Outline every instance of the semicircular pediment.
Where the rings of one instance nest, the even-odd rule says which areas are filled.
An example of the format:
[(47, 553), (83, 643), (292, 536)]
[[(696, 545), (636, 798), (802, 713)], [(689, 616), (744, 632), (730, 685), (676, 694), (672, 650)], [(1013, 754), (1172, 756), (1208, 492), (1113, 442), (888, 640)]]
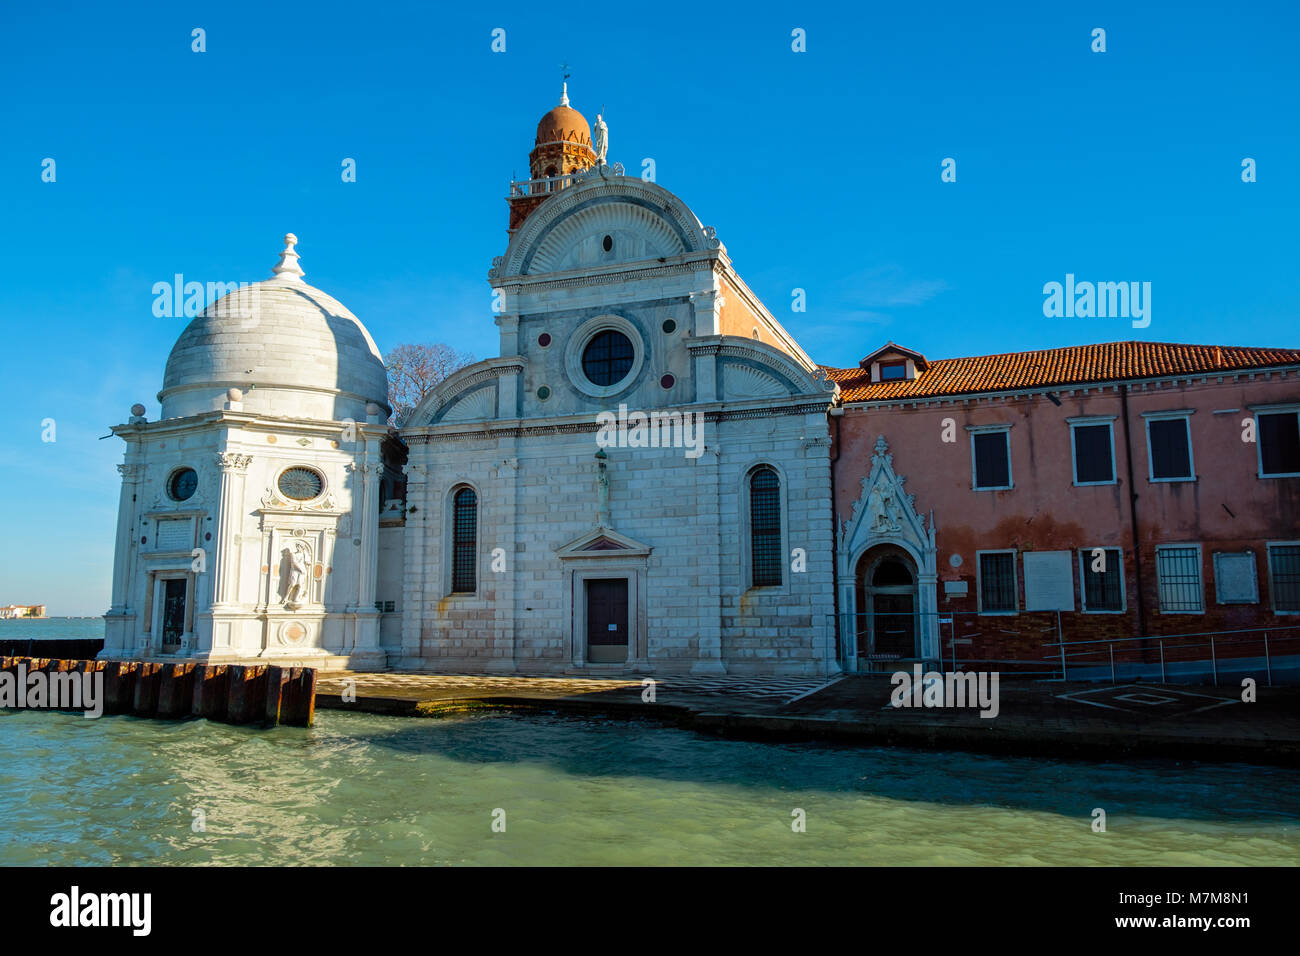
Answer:
[[(675, 256), (685, 253), (722, 248), (712, 230), (706, 230), (686, 205), (662, 187), (633, 177), (591, 175), (549, 198), (528, 217), (513, 238), (505, 255), (494, 265), (489, 277), (498, 280), (512, 276), (532, 275), (605, 264)], [(609, 249), (604, 248), (606, 235), (612, 240)]]
[(563, 271), (613, 263), (680, 255), (689, 249), (676, 229), (656, 211), (641, 204), (620, 199), (607, 199), (578, 209), (554, 225), (540, 241), (525, 266), (525, 271), (530, 274)]

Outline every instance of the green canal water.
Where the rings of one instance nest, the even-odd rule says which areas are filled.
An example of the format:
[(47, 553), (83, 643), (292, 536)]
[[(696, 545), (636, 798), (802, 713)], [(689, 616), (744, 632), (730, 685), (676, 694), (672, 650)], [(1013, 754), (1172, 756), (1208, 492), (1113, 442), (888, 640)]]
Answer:
[[(250, 730), (198, 721), (177, 723), (0, 710), (0, 864), (407, 864), (868, 864), (1294, 865), (1300, 862), (1300, 771), (1239, 765), (1107, 764), (895, 749), (728, 741), (649, 723), (501, 713), (445, 719), (402, 719), (324, 711), (313, 729)], [(1091, 811), (1098, 806), (1107, 811), (1107, 833), (1091, 832)], [(806, 833), (792, 832), (793, 809), (806, 812)], [(504, 809), (506, 832), (492, 832), (493, 813)], [(206, 833), (192, 830), (196, 809), (206, 817)]]

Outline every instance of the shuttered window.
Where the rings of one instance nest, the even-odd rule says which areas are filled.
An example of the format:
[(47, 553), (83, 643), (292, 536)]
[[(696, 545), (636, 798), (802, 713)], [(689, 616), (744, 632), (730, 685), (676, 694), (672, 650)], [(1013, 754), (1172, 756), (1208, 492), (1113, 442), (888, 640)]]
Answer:
[(1270, 476), (1300, 474), (1300, 412), (1279, 412), (1275, 413), (1259, 413), (1258, 418), (1258, 435), (1261, 475)]
[(1182, 417), (1163, 419), (1152, 419), (1147, 422), (1151, 464), (1151, 478), (1160, 480), (1193, 479), (1188, 419)]
[(1108, 483), (1115, 480), (1113, 457), (1112, 428), (1109, 422), (1100, 424), (1074, 425), (1072, 431), (1075, 462), (1075, 484)]
[(1011, 481), (1009, 451), (1009, 434), (1005, 430), (994, 432), (976, 432), (972, 436), (974, 479), (974, 489), (993, 489), (1010, 487)]

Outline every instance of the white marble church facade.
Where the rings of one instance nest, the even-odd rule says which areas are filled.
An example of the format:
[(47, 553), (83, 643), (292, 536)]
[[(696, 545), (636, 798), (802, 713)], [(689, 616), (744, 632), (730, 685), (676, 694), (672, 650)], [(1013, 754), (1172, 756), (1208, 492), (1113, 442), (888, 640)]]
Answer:
[[(142, 408), (114, 432), (127, 442), (106, 656), (168, 654), (203, 660), (296, 659), (321, 666), (488, 673), (654, 673), (822, 675), (837, 671), (829, 418), (838, 391), (736, 274), (722, 244), (673, 193), (596, 161), (587, 125), (566, 99), (539, 124), (530, 180), (512, 188), (511, 239), (488, 276), (497, 303), (500, 355), (463, 369), (429, 393), (397, 431), (387, 426), (386, 378), (379, 351), (360, 322), (337, 301), (305, 283), (291, 243), (272, 278), (236, 295), (256, 295), (257, 325), (232, 317), (231, 300), (218, 301), (186, 328), (168, 361), (159, 422), (145, 421)], [(668, 424), (647, 433), (639, 416)]]
[[(676, 197), (656, 185), (595, 169), (532, 212), (489, 277), (500, 294), (500, 357), (460, 370), (428, 396), (401, 431), (409, 451), (403, 632), (399, 666), (455, 670), (556, 671), (594, 667), (703, 673), (823, 673), (834, 664), (828, 411), (834, 390), (732, 270), (724, 248)], [(602, 447), (598, 415), (624, 406), (631, 414), (679, 414), (696, 426), (696, 447)], [(755, 584), (749, 495), (759, 468), (776, 475), (781, 573)], [(454, 498), (460, 488), (472, 489), (478, 508), (480, 572), (470, 588), (454, 589), (447, 564), (454, 552)], [(627, 371), (611, 384), (589, 377), (583, 358), (598, 336), (613, 332), (625, 344)], [(626, 593), (626, 619), (597, 622), (626, 640), (609, 648), (593, 629), (593, 581), (617, 581), (618, 606)], [(740, 322), (748, 335), (726, 334)]]

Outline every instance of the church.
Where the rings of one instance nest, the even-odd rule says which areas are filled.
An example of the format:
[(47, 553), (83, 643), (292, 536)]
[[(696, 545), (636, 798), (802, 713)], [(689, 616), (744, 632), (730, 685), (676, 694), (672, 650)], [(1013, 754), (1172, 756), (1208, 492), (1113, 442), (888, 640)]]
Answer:
[[(852, 370), (816, 364), (735, 271), (719, 236), (670, 191), (606, 163), (607, 133), (569, 105), (567, 90), (538, 123), (528, 179), (510, 184), (507, 248), (490, 265), (499, 354), (450, 375), (394, 428), (382, 354), (359, 318), (307, 281), (292, 233), (269, 277), (213, 301), (180, 335), (165, 368), (156, 422), (138, 405), (114, 433), (126, 443), (105, 656), (304, 664), (330, 669), (522, 674), (830, 675), (894, 661), (936, 661), (961, 644), (963, 658), (1041, 657), (1043, 622), (1066, 611), (1073, 634), (1145, 634), (1185, 625), (1234, 627), (1300, 612), (1300, 351), (1127, 342), (935, 362), (897, 342), (875, 348)], [(1246, 419), (1259, 431), (1248, 444), (1237, 437)]]

